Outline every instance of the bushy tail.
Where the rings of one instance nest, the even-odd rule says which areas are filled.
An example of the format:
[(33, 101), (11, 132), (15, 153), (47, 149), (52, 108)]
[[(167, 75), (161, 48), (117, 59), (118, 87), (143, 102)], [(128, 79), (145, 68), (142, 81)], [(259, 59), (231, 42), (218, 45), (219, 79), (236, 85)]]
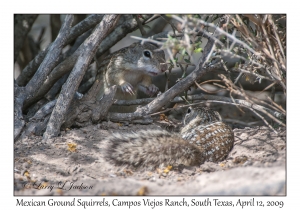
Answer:
[(157, 167), (161, 165), (169, 165), (173, 166), (181, 164), (190, 166), (193, 165), (201, 165), (204, 161), (204, 151), (182, 139), (179, 134), (175, 134), (160, 130), (147, 130), (145, 131), (140, 131), (133, 133), (128, 133), (124, 134), (120, 133), (114, 134), (107, 139), (109, 143), (106, 152), (105, 157), (116, 164), (121, 165), (131, 165), (135, 167)]

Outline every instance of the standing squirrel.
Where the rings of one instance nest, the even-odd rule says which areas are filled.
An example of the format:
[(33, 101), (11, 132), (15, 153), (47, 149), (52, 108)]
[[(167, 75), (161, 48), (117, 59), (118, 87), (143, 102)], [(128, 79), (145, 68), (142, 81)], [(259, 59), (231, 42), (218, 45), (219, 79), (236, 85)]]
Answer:
[[(101, 79), (103, 81), (103, 85), (100, 90), (97, 96), (98, 101), (103, 95), (105, 90), (114, 85), (118, 86), (114, 99), (128, 100), (137, 98), (137, 89), (139, 89), (148, 95), (152, 96), (157, 93), (159, 89), (154, 84), (153, 86), (151, 76), (155, 76), (167, 70), (167, 65), (165, 62), (165, 55), (163, 50), (159, 50), (158, 46), (147, 42), (145, 43), (134, 43), (127, 47), (121, 49), (107, 56), (101, 63), (100, 69), (103, 73)], [(126, 112), (131, 112), (135, 111), (136, 106), (126, 106), (122, 107), (118, 106), (113, 106), (109, 111)]]
[(168, 165), (177, 166), (181, 164), (188, 166), (200, 165), (206, 161), (218, 162), (226, 158), (226, 157), (233, 147), (234, 139), (234, 135), (232, 130), (229, 126), (222, 122), (221, 116), (218, 112), (202, 107), (193, 108), (189, 107), (183, 121), (184, 126), (181, 130), (180, 134), (159, 130), (148, 130), (125, 134), (123, 133), (116, 133), (106, 139), (108, 143), (105, 154), (106, 159), (118, 165), (130, 165), (136, 167), (157, 167), (161, 165)]

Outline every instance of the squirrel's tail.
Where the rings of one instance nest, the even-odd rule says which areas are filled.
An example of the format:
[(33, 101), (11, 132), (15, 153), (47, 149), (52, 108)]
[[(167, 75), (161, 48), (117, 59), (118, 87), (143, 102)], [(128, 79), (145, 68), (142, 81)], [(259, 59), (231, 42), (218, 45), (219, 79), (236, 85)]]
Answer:
[(107, 139), (109, 144), (106, 151), (105, 157), (116, 164), (123, 165), (131, 165), (137, 167), (157, 167), (161, 165), (169, 165), (173, 166), (182, 164), (190, 166), (193, 165), (201, 165), (204, 161), (204, 151), (182, 139), (180, 135), (160, 130), (147, 130), (145, 131), (140, 131), (133, 133), (129, 133), (121, 134), (123, 133), (112, 134), (112, 136)]

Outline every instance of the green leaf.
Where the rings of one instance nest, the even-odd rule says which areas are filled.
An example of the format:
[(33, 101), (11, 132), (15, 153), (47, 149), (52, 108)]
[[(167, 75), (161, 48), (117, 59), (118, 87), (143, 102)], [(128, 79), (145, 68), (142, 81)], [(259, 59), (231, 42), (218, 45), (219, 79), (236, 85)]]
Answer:
[(239, 64), (239, 62), (236, 62), (234, 68), (238, 68)]
[(201, 16), (199, 14), (197, 14), (193, 16), (195, 17), (193, 18), (201, 19)]
[(205, 19), (205, 21), (206, 23), (209, 17), (208, 15)]
[(199, 36), (196, 41), (197, 42), (198, 42), (202, 43), (202, 39), (201, 36)]
[(178, 58), (175, 58), (173, 61), (170, 57), (170, 61), (172, 64), (173, 65), (177, 63)]
[(202, 52), (202, 48), (196, 48), (194, 51), (194, 53), (198, 53)]
[(220, 15), (213, 15), (212, 20), (212, 22), (216, 20), (219, 16)]
[(184, 55), (185, 55), (186, 51), (185, 49), (182, 49), (181, 54)]
[(168, 34), (167, 37), (168, 35), (168, 40), (173, 41), (177, 40), (176, 39), (172, 37), (172, 36)]
[(190, 60), (186, 59), (183, 60), (187, 63), (191, 63)]
[(194, 44), (195, 48), (199, 48), (201, 46), (202, 42), (195, 42)]

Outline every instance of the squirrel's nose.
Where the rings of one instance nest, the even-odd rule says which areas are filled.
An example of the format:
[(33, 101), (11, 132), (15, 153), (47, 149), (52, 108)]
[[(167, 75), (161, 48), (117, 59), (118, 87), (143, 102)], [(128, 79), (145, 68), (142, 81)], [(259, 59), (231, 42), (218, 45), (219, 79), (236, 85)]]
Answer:
[(165, 63), (160, 63), (160, 68), (162, 72), (164, 72), (168, 69), (168, 65)]

